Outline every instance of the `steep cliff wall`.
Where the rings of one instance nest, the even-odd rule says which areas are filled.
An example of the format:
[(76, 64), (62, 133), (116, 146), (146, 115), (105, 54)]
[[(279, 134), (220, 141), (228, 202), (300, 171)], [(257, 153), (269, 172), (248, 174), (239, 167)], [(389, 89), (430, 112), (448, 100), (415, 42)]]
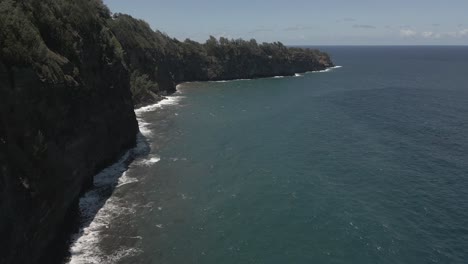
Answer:
[(93, 175), (103, 167), (110, 164), (126, 149), (134, 145), (137, 127), (129, 85), (129, 74), (123, 63), (121, 47), (107, 27), (109, 12), (100, 2), (85, 0), (64, 1), (44, 0), (16, 1), (2, 0), (0, 4), (0, 246), (0, 263), (36, 263), (62, 228), (65, 215), (78, 198), (81, 191), (91, 184)]

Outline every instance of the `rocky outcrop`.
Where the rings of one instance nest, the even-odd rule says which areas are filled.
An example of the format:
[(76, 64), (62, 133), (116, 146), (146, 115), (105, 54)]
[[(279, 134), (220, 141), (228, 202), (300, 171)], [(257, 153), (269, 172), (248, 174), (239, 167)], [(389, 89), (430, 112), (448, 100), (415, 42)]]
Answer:
[(129, 87), (129, 74), (119, 53), (119, 46), (105, 25), (110, 13), (99, 2), (85, 0), (71, 1), (34, 0), (30, 1), (1, 1), (0, 6), (0, 214), (0, 263), (36, 263), (48, 253), (47, 248), (63, 229), (65, 216), (77, 201), (81, 192), (92, 183), (93, 177), (99, 170), (111, 163), (135, 143), (135, 137), (138, 129)]

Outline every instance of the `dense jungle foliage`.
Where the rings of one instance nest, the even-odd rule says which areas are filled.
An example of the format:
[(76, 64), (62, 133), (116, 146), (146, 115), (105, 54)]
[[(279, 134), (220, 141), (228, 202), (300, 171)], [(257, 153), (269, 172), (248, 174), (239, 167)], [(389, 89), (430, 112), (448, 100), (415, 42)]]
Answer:
[[(205, 43), (199, 43), (188, 39), (180, 41), (150, 27), (146, 22), (124, 14), (112, 14), (100, 0), (83, 0), (73, 1), (59, 0), (29, 1), (1, 0), (0, 5), (0, 57), (5, 65), (31, 66), (43, 81), (57, 84), (78, 85), (81, 80), (79, 63), (88, 53), (89, 45), (97, 43), (107, 56), (115, 62), (123, 59), (130, 72), (130, 82), (134, 103), (138, 105), (150, 103), (163, 95), (175, 91), (175, 84), (184, 81), (196, 81), (264, 77), (280, 75), (292, 75), (296, 72), (319, 70), (332, 65), (328, 55), (317, 50), (287, 47), (279, 42), (258, 44), (256, 40), (231, 39), (210, 37)], [(88, 34), (96, 28), (100, 29), (100, 35)]]

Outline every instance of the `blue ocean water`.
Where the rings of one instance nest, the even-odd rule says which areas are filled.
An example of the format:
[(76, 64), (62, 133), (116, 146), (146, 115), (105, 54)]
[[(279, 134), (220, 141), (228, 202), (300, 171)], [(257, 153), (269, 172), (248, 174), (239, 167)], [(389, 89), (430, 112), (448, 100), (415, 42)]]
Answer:
[(343, 66), (326, 72), (310, 73), (297, 77), (203, 83), (180, 84), (178, 93), (160, 104), (137, 111), (143, 136), (151, 148), (150, 153), (135, 160), (121, 178), (117, 188), (80, 239), (70, 263), (422, 263), (468, 263), (468, 47), (319, 47), (330, 53), (336, 65)]

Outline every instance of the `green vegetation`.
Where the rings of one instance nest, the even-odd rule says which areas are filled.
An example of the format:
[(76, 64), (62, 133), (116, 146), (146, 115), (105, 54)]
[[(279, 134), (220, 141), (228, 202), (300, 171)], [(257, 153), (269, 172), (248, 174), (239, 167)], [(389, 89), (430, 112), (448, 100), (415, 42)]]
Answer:
[[(210, 37), (204, 44), (187, 39), (182, 42), (159, 31), (154, 31), (145, 21), (136, 19), (124, 14), (116, 14), (112, 16), (106, 6), (99, 0), (79, 0), (75, 1), (55, 0), (33, 0), (29, 1), (3, 0), (0, 4), (0, 59), (6, 66), (30, 66), (43, 82), (79, 86), (84, 82), (81, 73), (85, 56), (98, 56), (107, 63), (125, 63), (130, 73), (130, 84), (135, 106), (151, 103), (166, 94), (174, 92), (176, 84), (185, 81), (223, 80), (274, 76), (279, 75), (292, 75), (297, 72), (320, 70), (332, 65), (328, 55), (317, 50), (285, 47), (281, 42), (259, 44), (254, 40), (231, 39)], [(85, 52), (94, 44), (93, 52)], [(97, 29), (100, 34), (90, 34)]]
[(116, 37), (124, 49), (124, 57), (131, 73), (131, 89), (135, 105), (153, 103), (160, 96), (175, 91), (175, 81), (173, 77), (173, 69), (169, 66), (175, 66), (174, 62), (180, 61), (178, 47), (175, 40), (158, 31), (154, 32), (145, 21), (134, 19), (128, 15), (116, 14), (109, 21), (109, 26)]
[[(138, 82), (132, 81), (133, 100), (136, 105), (154, 102), (155, 95), (163, 95), (175, 91), (175, 84), (186, 81), (227, 80), (233, 79), (266, 77), (281, 75), (294, 75), (294, 73), (316, 70), (321, 70), (333, 65), (327, 54), (316, 50), (286, 47), (281, 42), (258, 44), (254, 39), (247, 41), (240, 39), (227, 39), (222, 37), (218, 40), (212, 36), (203, 44), (187, 39), (182, 42), (172, 38), (159, 31), (153, 31), (147, 23), (124, 14), (115, 14), (109, 23), (110, 27), (125, 51), (125, 59), (133, 76), (138, 75), (142, 80)], [(133, 85), (143, 85), (137, 88)]]
[(146, 101), (150, 102), (156, 100), (157, 100), (158, 96), (159, 90), (158, 84), (155, 82), (150, 80), (149, 75), (145, 74), (141, 74), (138, 70), (134, 70), (131, 75), (130, 80), (130, 87), (134, 103), (135, 102), (142, 102)]
[[(4, 0), (0, 2), (0, 57), (2, 62), (8, 66), (32, 67), (41, 80), (50, 83), (62, 83), (78, 85), (80, 63), (83, 59), (83, 50), (94, 43), (100, 44), (97, 48), (101, 48), (106, 57), (119, 60), (119, 52), (123, 53), (120, 45), (110, 31), (103, 26), (110, 17), (110, 11), (99, 1), (89, 1), (85, 0), (69, 1), (39, 0), (26, 1)], [(91, 34), (100, 28), (100, 35)]]

